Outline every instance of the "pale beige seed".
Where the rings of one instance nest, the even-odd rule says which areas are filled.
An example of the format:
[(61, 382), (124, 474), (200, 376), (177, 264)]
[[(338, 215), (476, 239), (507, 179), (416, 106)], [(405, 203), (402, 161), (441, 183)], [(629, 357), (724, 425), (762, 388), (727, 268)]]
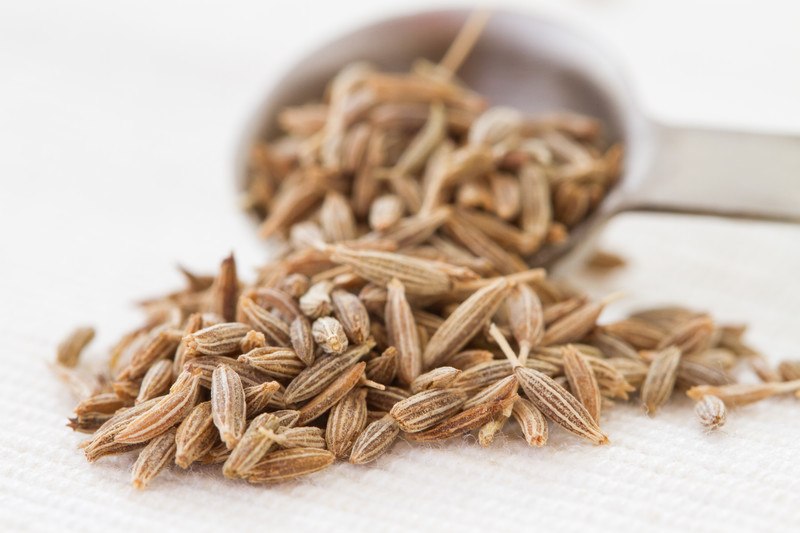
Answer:
[(297, 356), (303, 363), (307, 367), (313, 365), (315, 360), (314, 343), (311, 327), (311, 323), (303, 316), (297, 316), (290, 325), (290, 336), (291, 344)]
[(303, 313), (310, 318), (317, 318), (328, 315), (332, 312), (332, 303), (330, 294), (333, 288), (333, 283), (329, 280), (322, 280), (312, 285), (299, 299), (299, 305)]
[(647, 411), (650, 415), (667, 402), (673, 391), (678, 372), (678, 368), (682, 355), (680, 349), (673, 346), (660, 351), (651, 363), (649, 370), (641, 391), (641, 397)]
[(432, 370), (419, 376), (411, 383), (410, 388), (411, 392), (415, 394), (424, 390), (436, 388), (445, 388), (451, 385), (454, 381), (458, 379), (462, 372), (454, 367), (444, 366)]
[(772, 382), (753, 384), (735, 384), (720, 386), (703, 385), (694, 387), (687, 391), (687, 395), (691, 398), (699, 401), (705, 395), (713, 395), (722, 400), (727, 406), (736, 407), (760, 401), (764, 399), (783, 394), (796, 393), (800, 388), (800, 379), (786, 382)]
[(183, 341), (189, 351), (193, 353), (198, 353), (203, 355), (222, 356), (238, 353), (240, 342), (252, 328), (246, 324), (232, 322), (230, 323), (222, 323), (213, 325), (183, 337)]
[(659, 342), (657, 349), (663, 349), (670, 346), (675, 346), (680, 349), (682, 353), (689, 354), (700, 352), (709, 347), (712, 335), (714, 331), (714, 324), (710, 317), (706, 315), (701, 315), (687, 321), (676, 328)]
[(177, 448), (175, 461), (178, 466), (185, 469), (211, 451), (218, 441), (219, 434), (213, 421), (211, 402), (207, 401), (196, 405), (178, 427), (175, 439)]
[(367, 361), (367, 365), (365, 371), (365, 375), (369, 380), (386, 385), (390, 384), (395, 378), (397, 370), (397, 365), (398, 351), (394, 346), (390, 346), (379, 356)]
[(488, 447), (493, 443), (495, 438), (503, 429), (508, 420), (511, 415), (511, 406), (508, 406), (491, 420), (483, 425), (478, 432), (478, 441), (481, 447)]
[(368, 310), (357, 296), (344, 290), (334, 290), (331, 295), (332, 303), (334, 312), (338, 320), (341, 324), (350, 341), (356, 344), (360, 344), (366, 341), (369, 335), (370, 327), (370, 322)]
[(408, 294), (427, 295), (438, 295), (450, 292), (453, 286), (450, 276), (442, 270), (440, 265), (434, 262), (394, 253), (388, 252), (361, 250), (354, 250), (341, 246), (336, 246), (331, 249), (330, 258), (340, 264), (346, 264), (353, 268), (354, 272), (365, 279), (378, 285), (385, 286), (394, 278), (401, 280)]
[(387, 386), (382, 390), (370, 388), (367, 396), (368, 408), (371, 410), (389, 412), (395, 404), (407, 398), (411, 395), (408, 390), (400, 387)]
[(396, 224), (402, 217), (404, 213), (404, 204), (399, 196), (392, 194), (386, 194), (375, 199), (371, 204), (369, 214), (368, 220), (370, 228), (377, 231), (384, 231)]
[(274, 395), (281, 389), (281, 385), (276, 381), (269, 381), (256, 386), (244, 387), (245, 396), (246, 410), (247, 418), (252, 418), (267, 409)]
[(591, 415), (577, 399), (551, 378), (540, 372), (522, 367), (516, 367), (515, 372), (526, 395), (537, 408), (547, 417), (571, 433), (587, 439), (596, 444), (608, 444), (608, 438), (601, 430)]
[(130, 406), (131, 404), (120, 398), (117, 394), (112, 392), (95, 394), (79, 402), (74, 409), (74, 413), (79, 416), (85, 416), (95, 414), (104, 414), (113, 415), (120, 409)]
[(543, 304), (543, 318), (545, 326), (549, 326), (580, 307), (587, 302), (587, 298), (584, 296), (573, 296), (553, 303)]
[(710, 430), (714, 430), (720, 428), (726, 423), (727, 415), (727, 411), (725, 403), (719, 398), (715, 396), (706, 394), (695, 404), (695, 412), (703, 426)]
[(733, 383), (733, 379), (729, 373), (717, 367), (710, 366), (682, 357), (678, 369), (676, 384), (684, 388), (689, 388), (699, 385), (725, 385)]
[(301, 373), (306, 367), (297, 355), (295, 351), (290, 348), (270, 347), (257, 348), (248, 353), (239, 356), (238, 361), (244, 363), (253, 367), (272, 378), (279, 379), (292, 379)]
[(496, 281), (478, 290), (458, 306), (449, 316), (428, 342), (423, 355), (424, 367), (429, 368), (436, 367), (463, 348), (483, 327), (497, 310), (511, 289), (511, 284), (504, 278), (498, 278)]
[[(126, 444), (133, 444), (146, 442), (157, 436), (162, 434), (181, 422), (191, 411), (197, 403), (200, 389), (200, 376), (194, 376), (189, 385), (175, 392), (171, 392), (162, 398), (145, 412), (133, 419), (115, 438), (115, 442)], [(147, 405), (147, 402), (139, 405)]]
[(133, 467), (132, 476), (132, 484), (137, 489), (143, 489), (166, 467), (172, 463), (176, 452), (175, 429), (171, 429), (165, 433), (153, 438), (140, 453)]
[(419, 376), (422, 371), (423, 362), (422, 351), (418, 331), (411, 307), (405, 295), (405, 288), (402, 282), (395, 277), (387, 284), (387, 297), (385, 311), (385, 321), (389, 343), (397, 349), (397, 376), (400, 382), (407, 385)]
[(464, 405), (465, 410), (480, 404), (500, 401), (504, 401), (516, 393), (519, 387), (518, 379), (512, 374), (487, 386), (472, 396)]
[(73, 368), (78, 364), (81, 353), (87, 345), (91, 342), (95, 335), (95, 330), (90, 327), (79, 327), (72, 331), (58, 346), (56, 354), (56, 360), (58, 364), (66, 367)]
[(332, 317), (320, 317), (313, 322), (312, 327), (312, 335), (316, 343), (325, 353), (338, 355), (344, 352), (348, 347), (349, 342), (342, 325), (338, 320)]
[(247, 353), (257, 348), (261, 348), (267, 346), (266, 336), (261, 332), (254, 330), (250, 330), (240, 343), (240, 349), (242, 353)]
[(520, 208), (520, 188), (519, 181), (515, 176), (503, 173), (493, 173), (489, 175), (489, 181), (494, 199), (495, 213), (501, 218), (508, 221), (513, 220), (519, 214)]
[(484, 233), (481, 228), (455, 210), (445, 224), (445, 229), (448, 234), (476, 256), (487, 259), (498, 272), (507, 275), (527, 270), (527, 265), (519, 255), (507, 251)]
[(211, 298), (208, 310), (219, 315), (227, 322), (231, 322), (235, 320), (236, 312), (236, 306), (238, 298), (239, 286), (234, 255), (230, 254), (221, 264), (218, 275), (211, 288)]
[(329, 191), (326, 195), (320, 210), (320, 224), (326, 237), (329, 242), (338, 242), (351, 240), (356, 237), (356, 227), (354, 215), (349, 204), (343, 195), (334, 191)]
[(274, 414), (264, 413), (253, 419), (242, 437), (232, 450), (223, 467), (223, 474), (230, 479), (244, 476), (275, 446), (274, 436), (266, 431), (275, 430), (279, 427), (279, 420)]
[(519, 347), (519, 362), (524, 365), (532, 348), (536, 347), (542, 340), (544, 333), (544, 318), (541, 303), (535, 292), (528, 284), (517, 284), (509, 293), (504, 303), (504, 308), (512, 334)]
[(547, 420), (540, 410), (530, 401), (523, 398), (517, 398), (514, 403), (512, 413), (515, 419), (519, 425), (526, 441), (531, 446), (541, 447), (545, 445), (549, 435)]
[(602, 330), (626, 342), (638, 350), (648, 350), (655, 349), (661, 342), (665, 335), (665, 330), (641, 318), (629, 318), (602, 326)]
[(122, 378), (133, 379), (142, 377), (154, 362), (163, 359), (172, 358), (181, 340), (183, 331), (172, 328), (166, 324), (153, 330), (148, 336), (147, 340), (140, 350), (136, 351), (133, 355), (128, 365), (119, 377)]
[(597, 319), (605, 306), (605, 302), (591, 302), (585, 304), (548, 326), (542, 339), (542, 344), (546, 346), (558, 344), (564, 344), (578, 341), (585, 337), (594, 327)]
[(390, 411), (390, 415), (395, 419), (402, 430), (409, 433), (420, 432), (433, 426), (458, 412), (468, 397), (464, 392), (450, 389), (432, 389), (419, 392), (395, 404)]
[(229, 365), (221, 365), (213, 371), (211, 386), (211, 400), (213, 420), (215, 425), (219, 431), (222, 441), (227, 445), (229, 449), (233, 449), (244, 433), (246, 425), (246, 408), (244, 388), (240, 377)]
[(349, 460), (353, 464), (365, 464), (375, 460), (390, 449), (400, 433), (400, 429), (395, 420), (388, 414), (369, 424), (359, 436), (353, 446)]
[(140, 403), (167, 393), (172, 383), (173, 371), (172, 361), (166, 360), (160, 360), (153, 364), (146, 373), (141, 383), (138, 394), (136, 399), (136, 403)]
[(595, 421), (599, 423), (601, 408), (601, 391), (593, 370), (587, 358), (571, 345), (562, 348), (564, 367), (564, 371), (570, 385), (570, 389), (575, 396), (583, 405)]
[(592, 332), (590, 343), (600, 349), (603, 354), (607, 357), (624, 357), (636, 361), (640, 360), (639, 355), (636, 349), (625, 341), (614, 336), (602, 330), (597, 329)]
[(446, 360), (445, 363), (452, 367), (465, 371), (479, 364), (489, 362), (494, 359), (494, 354), (487, 350), (474, 349), (476, 350), (467, 350), (457, 353)]
[(478, 428), (490, 421), (516, 400), (516, 394), (504, 400), (478, 404), (451, 417), (425, 431), (408, 435), (412, 440), (420, 442), (429, 442), (449, 439)]
[(174, 383), (172, 389), (174, 390), (183, 378), (180, 376), (191, 376), (196, 372), (199, 376), (203, 387), (210, 389), (213, 370), (221, 364), (226, 364), (235, 370), (240, 377), (244, 386), (247, 387), (258, 385), (266, 381), (271, 381), (271, 377), (254, 366), (239, 361), (230, 357), (220, 356), (201, 356), (189, 360), (184, 366), (184, 370)]
[(313, 365), (304, 370), (287, 386), (284, 397), (287, 403), (291, 404), (303, 401), (317, 395), (349, 368), (353, 366), (375, 346), (374, 340), (364, 344), (352, 347), (339, 356), (329, 356), (317, 359)]
[(353, 367), (342, 374), (327, 387), (300, 409), (300, 417), (297, 423), (302, 425), (314, 420), (326, 412), (332, 407), (357, 385), (363, 376), (366, 363), (360, 362)]
[(293, 298), (298, 299), (308, 290), (310, 284), (307, 276), (299, 273), (293, 273), (284, 277), (280, 284), (280, 289)]
[(282, 346), (287, 345), (290, 341), (288, 324), (274, 314), (257, 304), (253, 299), (244, 296), (239, 299), (239, 310), (243, 320), (250, 324), (253, 328), (263, 333), (269, 340)]
[(328, 449), (338, 458), (348, 456), (358, 436), (366, 426), (367, 420), (367, 405), (366, 401), (367, 389), (360, 387), (350, 392), (330, 410), (325, 433), (325, 439)]
[(104, 456), (122, 453), (142, 446), (142, 444), (125, 444), (116, 442), (117, 435), (121, 432), (137, 417), (146, 412), (163, 398), (156, 398), (129, 408), (119, 409), (111, 418), (101, 425), (88, 441), (81, 444), (87, 460), (91, 463)]
[(524, 232), (530, 235), (534, 240), (535, 245), (530, 248), (530, 254), (540, 247), (544, 242), (546, 234), (552, 220), (551, 194), (547, 177), (543, 168), (536, 164), (527, 164), (521, 170), (519, 174), (520, 202), (520, 224)]
[[(470, 393), (486, 387), (499, 380), (507, 377), (513, 374), (513, 366), (509, 361), (499, 360), (494, 360), (474, 365), (462, 372), (457, 381), (452, 385)], [(548, 362), (537, 359), (528, 359), (525, 366), (550, 375), (555, 375), (560, 372), (560, 367)]]
[(331, 465), (335, 461), (335, 457), (330, 451), (313, 448), (292, 448), (269, 453), (247, 473), (245, 479), (251, 483), (277, 483), (293, 479), (314, 473), (324, 469)]
[(326, 442), (322, 428), (310, 426), (311, 427), (280, 428), (276, 431), (266, 431), (278, 446), (285, 449), (300, 448), (309, 448), (326, 449)]
[(269, 287), (260, 287), (249, 290), (244, 294), (252, 299), (260, 306), (266, 309), (271, 309), (279, 315), (284, 321), (289, 322), (298, 316), (302, 316), (302, 312), (294, 297), (279, 288)]

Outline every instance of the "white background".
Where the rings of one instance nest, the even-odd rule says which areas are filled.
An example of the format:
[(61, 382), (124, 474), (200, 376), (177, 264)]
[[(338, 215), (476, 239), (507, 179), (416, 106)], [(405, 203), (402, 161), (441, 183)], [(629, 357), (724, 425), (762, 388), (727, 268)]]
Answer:
[[(347, 28), (385, 15), (432, 6), (428, 1), (220, 2), (3, 2), (0, 6), (0, 401), (0, 529), (108, 531), (156, 528), (214, 531), (224, 528), (375, 530), (591, 530), (796, 530), (800, 527), (799, 405), (790, 397), (734, 411), (724, 432), (706, 436), (696, 424), (688, 401), (678, 400), (650, 420), (635, 406), (614, 408), (603, 421), (613, 445), (597, 449), (554, 430), (548, 447), (536, 451), (509, 437), (485, 451), (467, 439), (432, 449), (399, 444), (392, 454), (367, 469), (341, 465), (305, 482), (266, 488), (225, 481), (211, 470), (165, 473), (146, 493), (128, 487), (128, 456), (87, 465), (75, 445), (80, 439), (63, 426), (72, 400), (45, 368), (60, 337), (78, 323), (94, 323), (101, 331), (89, 354), (99, 359), (115, 337), (138, 320), (132, 301), (177, 285), (176, 262), (208, 271), (233, 249), (245, 274), (267, 257), (250, 224), (236, 208), (233, 159), (245, 124), (275, 78), (299, 56)], [(666, 121), (800, 134), (800, 12), (795, 1), (510, 1), (506, 5), (564, 20), (607, 44), (627, 71), (647, 112)], [(625, 254), (631, 263), (623, 272), (596, 278), (573, 266), (576, 283), (597, 295), (623, 289), (628, 297), (610, 309), (608, 318), (637, 306), (683, 301), (725, 319), (751, 323), (749, 338), (774, 360), (800, 357), (800, 230), (798, 226), (674, 216), (628, 215), (614, 220), (603, 233), (603, 247)]]

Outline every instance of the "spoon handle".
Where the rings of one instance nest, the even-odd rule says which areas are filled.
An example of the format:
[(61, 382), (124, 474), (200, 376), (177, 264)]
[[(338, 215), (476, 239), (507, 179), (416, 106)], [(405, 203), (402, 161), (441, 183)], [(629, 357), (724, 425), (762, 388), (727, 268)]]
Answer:
[(655, 125), (652, 161), (641, 184), (628, 196), (621, 210), (651, 210), (716, 215), (800, 223), (800, 136), (740, 132)]

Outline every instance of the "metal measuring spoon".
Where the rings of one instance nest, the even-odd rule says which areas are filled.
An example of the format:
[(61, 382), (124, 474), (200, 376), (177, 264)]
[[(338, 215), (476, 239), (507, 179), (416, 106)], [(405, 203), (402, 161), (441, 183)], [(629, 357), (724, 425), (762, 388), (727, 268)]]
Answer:
[[(533, 265), (548, 265), (588, 240), (609, 218), (624, 211), (654, 211), (719, 215), (742, 218), (800, 222), (800, 137), (793, 136), (671, 127), (654, 122), (641, 112), (616, 64), (599, 46), (555, 23), (532, 16), (509, 12), (495, 12), (457, 75), (471, 88), (487, 97), (492, 104), (509, 105), (533, 115), (568, 109), (601, 119), (608, 142), (622, 141), (626, 150), (624, 170), (621, 181), (593, 214), (571, 231), (567, 241), (557, 247), (548, 247), (529, 260)], [(345, 65), (362, 59), (387, 70), (407, 71), (413, 60), (422, 57), (438, 62), (470, 14), (465, 10), (445, 10), (398, 17), (359, 28), (317, 49), (300, 62), (275, 85), (257, 116), (244, 147), (247, 151), (257, 139), (271, 139), (278, 135), (277, 114), (282, 108), (318, 99), (330, 79)], [(242, 186), (246, 169), (241, 164)]]

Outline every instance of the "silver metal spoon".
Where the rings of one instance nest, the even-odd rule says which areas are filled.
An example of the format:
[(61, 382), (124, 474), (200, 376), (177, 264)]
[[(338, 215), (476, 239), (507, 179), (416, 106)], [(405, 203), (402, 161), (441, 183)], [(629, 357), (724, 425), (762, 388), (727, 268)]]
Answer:
[[(673, 127), (656, 123), (641, 112), (614, 60), (592, 41), (558, 24), (537, 17), (511, 12), (495, 12), (457, 75), (468, 85), (488, 98), (491, 104), (507, 104), (532, 114), (571, 110), (597, 117), (603, 122), (608, 141), (622, 141), (626, 147), (625, 168), (620, 184), (587, 220), (572, 231), (567, 242), (532, 258), (535, 265), (549, 265), (569, 251), (585, 244), (609, 218), (624, 211), (654, 211), (716, 215), (777, 221), (800, 222), (800, 136), (779, 135)], [(294, 66), (270, 91), (245, 140), (245, 154), (257, 139), (271, 139), (278, 134), (276, 115), (284, 107), (318, 99), (330, 78), (348, 63), (363, 59), (388, 70), (407, 71), (413, 60), (422, 57), (438, 62), (470, 14), (465, 10), (445, 10), (398, 17), (361, 27), (321, 47)], [(238, 172), (243, 179), (246, 170), (242, 161)]]

